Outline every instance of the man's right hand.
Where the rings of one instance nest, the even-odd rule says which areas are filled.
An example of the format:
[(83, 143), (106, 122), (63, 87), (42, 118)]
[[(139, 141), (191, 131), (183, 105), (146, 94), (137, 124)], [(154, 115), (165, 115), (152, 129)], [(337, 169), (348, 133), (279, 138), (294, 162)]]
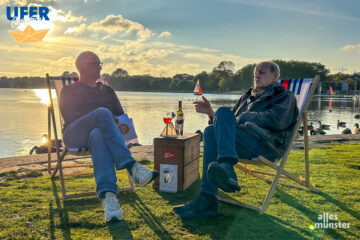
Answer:
[(195, 108), (196, 112), (201, 113), (208, 114), (209, 117), (214, 116), (214, 112), (211, 106), (209, 101), (203, 96), (202, 97), (202, 101), (196, 101), (192, 103), (195, 104)]

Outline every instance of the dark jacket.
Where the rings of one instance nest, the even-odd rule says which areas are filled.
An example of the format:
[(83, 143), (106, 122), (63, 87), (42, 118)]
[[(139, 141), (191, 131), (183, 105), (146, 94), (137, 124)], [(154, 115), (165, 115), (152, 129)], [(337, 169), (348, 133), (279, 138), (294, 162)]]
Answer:
[(258, 138), (265, 146), (269, 150), (278, 158), (282, 157), (291, 139), (290, 139), (296, 124), (299, 111), (297, 107), (296, 99), (292, 92), (285, 90), (285, 88), (279, 84), (275, 83), (267, 88), (262, 95), (256, 98), (251, 95), (252, 89), (249, 89), (239, 100), (233, 109), (234, 114), (237, 118), (237, 127)]

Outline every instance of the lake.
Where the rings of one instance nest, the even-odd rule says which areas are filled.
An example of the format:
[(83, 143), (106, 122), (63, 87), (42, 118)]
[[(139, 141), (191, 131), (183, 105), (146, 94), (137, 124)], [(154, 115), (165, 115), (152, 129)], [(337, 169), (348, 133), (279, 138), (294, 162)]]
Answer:
[[(15, 156), (28, 155), (31, 148), (35, 145), (41, 145), (41, 135), (47, 133), (47, 106), (48, 98), (47, 89), (0, 89), (0, 158)], [(160, 134), (165, 125), (162, 119), (166, 112), (176, 112), (179, 100), (183, 100), (183, 110), (185, 117), (184, 132), (194, 132), (199, 129), (203, 130), (207, 125), (208, 119), (206, 115), (196, 113), (192, 102), (197, 98), (191, 93), (128, 92), (116, 91), (117, 94), (126, 113), (133, 119), (138, 136), (139, 142), (144, 145), (151, 145), (153, 142), (153, 138)], [(348, 128), (353, 129), (354, 122), (360, 122), (352, 117), (359, 112), (359, 103), (349, 99), (314, 98), (310, 105), (308, 113), (309, 122), (314, 122), (314, 126), (318, 126), (315, 122), (319, 120), (324, 124), (328, 124), (332, 127), (326, 132), (329, 134), (341, 133), (342, 128), (338, 129), (336, 127), (337, 120), (346, 122)], [(240, 96), (233, 94), (204, 94), (210, 101), (214, 109), (216, 109), (221, 106), (233, 106)], [(57, 100), (53, 103), (56, 107), (55, 115), (58, 119)], [(333, 111), (329, 113), (329, 105), (330, 103)]]

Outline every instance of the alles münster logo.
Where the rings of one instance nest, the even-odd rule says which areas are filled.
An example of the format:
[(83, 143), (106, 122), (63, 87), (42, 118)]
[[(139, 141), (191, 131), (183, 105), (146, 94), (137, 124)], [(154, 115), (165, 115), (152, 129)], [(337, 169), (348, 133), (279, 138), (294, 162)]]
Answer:
[(32, 6), (28, 7), (28, 6), (17, 7), (17, 6), (12, 7), (8, 6), (6, 9), (6, 15), (8, 20), (11, 21), (11, 25), (12, 29), (25, 28), (22, 30), (15, 30), (9, 31), (12, 37), (18, 42), (39, 42), (43, 39), (50, 29), (35, 30), (31, 25), (40, 25), (42, 23), (50, 21), (48, 16), (49, 12), (49, 8), (42, 6), (38, 7)]

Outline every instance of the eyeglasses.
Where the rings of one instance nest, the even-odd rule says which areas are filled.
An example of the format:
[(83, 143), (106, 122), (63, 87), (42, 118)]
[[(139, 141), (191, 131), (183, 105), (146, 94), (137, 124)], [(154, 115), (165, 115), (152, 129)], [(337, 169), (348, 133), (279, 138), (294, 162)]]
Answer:
[(84, 64), (98, 64), (101, 68), (103, 66), (103, 62), (87, 62)]

